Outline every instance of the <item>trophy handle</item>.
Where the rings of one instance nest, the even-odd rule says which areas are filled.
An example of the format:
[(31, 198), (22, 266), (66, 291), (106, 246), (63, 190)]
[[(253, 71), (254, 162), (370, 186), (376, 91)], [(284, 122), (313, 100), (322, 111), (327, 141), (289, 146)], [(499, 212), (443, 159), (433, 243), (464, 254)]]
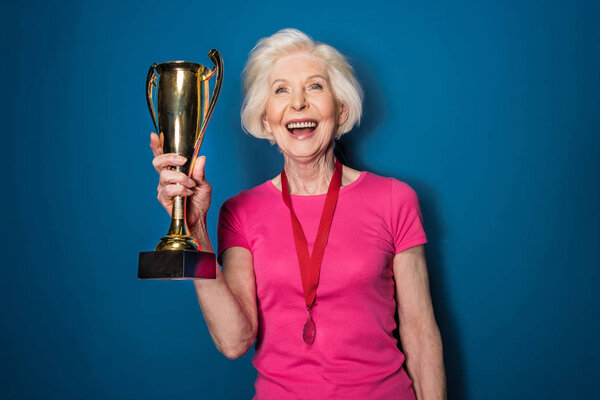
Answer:
[(202, 123), (195, 147), (198, 148), (202, 141), (207, 124), (211, 116), (221, 90), (223, 75), (223, 64), (222, 59), (219, 53), (216, 49), (211, 49), (208, 54), (214, 65), (213, 71), (207, 68), (208, 73), (200, 76), (201, 81), (208, 81), (216, 72), (216, 81), (210, 101)]
[(146, 91), (147, 103), (157, 134), (160, 135), (159, 129), (157, 125), (156, 114), (153, 104), (152, 95), (153, 86), (157, 86), (155, 80), (157, 76), (155, 72), (157, 65), (155, 62), (150, 68), (148, 72), (146, 84)]

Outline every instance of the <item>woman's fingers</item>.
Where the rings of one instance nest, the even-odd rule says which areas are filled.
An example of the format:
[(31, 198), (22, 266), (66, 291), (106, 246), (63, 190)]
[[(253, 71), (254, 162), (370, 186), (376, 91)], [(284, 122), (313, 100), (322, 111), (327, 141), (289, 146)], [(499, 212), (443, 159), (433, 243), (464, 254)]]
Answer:
[(150, 146), (154, 156), (155, 157), (163, 154), (163, 150), (161, 141), (159, 137), (156, 133), (152, 132), (150, 136)]
[(162, 154), (154, 157), (152, 163), (154, 167), (159, 174), (165, 169), (172, 166), (180, 166), (185, 164), (187, 158), (171, 153), (166, 154)]
[(196, 186), (196, 182), (185, 174), (181, 172), (173, 170), (164, 169), (160, 172), (159, 185), (165, 185), (178, 183), (188, 188), (192, 188)]
[(170, 204), (175, 196), (181, 196), (185, 197), (193, 195), (193, 191), (186, 187), (182, 185), (165, 185), (158, 191), (158, 195), (157, 197), (160, 203), (164, 205)]
[[(173, 153), (164, 154), (163, 150), (164, 136), (161, 132), (160, 136), (155, 133), (151, 133), (150, 138), (150, 146), (154, 156), (152, 163), (154, 167), (159, 174), (159, 184), (157, 188), (158, 193), (157, 198), (160, 203), (169, 211), (172, 206), (174, 197), (178, 196), (187, 197), (194, 194), (193, 188), (197, 185), (196, 181), (185, 174), (181, 172), (171, 169), (171, 167), (184, 165), (188, 159)], [(203, 178), (203, 166), (204, 162), (202, 162), (202, 167), (200, 172)], [(198, 170), (196, 165), (194, 171)]]
[(197, 182), (202, 182), (205, 178), (205, 174), (204, 169), (206, 162), (206, 157), (204, 156), (199, 156), (196, 160), (193, 171), (192, 172), (192, 178)]

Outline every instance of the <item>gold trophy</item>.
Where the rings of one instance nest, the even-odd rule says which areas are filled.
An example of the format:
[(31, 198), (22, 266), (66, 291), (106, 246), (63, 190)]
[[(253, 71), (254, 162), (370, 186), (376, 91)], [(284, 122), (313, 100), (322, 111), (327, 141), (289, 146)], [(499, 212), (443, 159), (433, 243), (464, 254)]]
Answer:
[[(213, 70), (199, 64), (182, 61), (168, 62), (151, 66), (147, 76), (146, 87), (147, 104), (157, 132), (164, 134), (163, 149), (164, 153), (175, 153), (187, 158), (186, 165), (174, 167), (175, 170), (191, 175), (203, 138), (208, 123), (219, 95), (222, 84), (223, 72), (223, 64), (219, 52), (213, 49), (208, 54), (214, 65)], [(186, 198), (178, 196), (173, 199), (173, 204), (171, 224), (166, 236), (161, 239), (153, 251), (139, 253), (138, 279), (159, 279), (178, 280), (208, 278), (215, 278), (216, 259), (214, 253), (201, 251), (199, 244), (189, 233), (186, 221)], [(155, 112), (152, 97), (153, 86), (157, 86), (157, 112)], [(209, 79), (215, 75), (216, 80), (209, 103)]]

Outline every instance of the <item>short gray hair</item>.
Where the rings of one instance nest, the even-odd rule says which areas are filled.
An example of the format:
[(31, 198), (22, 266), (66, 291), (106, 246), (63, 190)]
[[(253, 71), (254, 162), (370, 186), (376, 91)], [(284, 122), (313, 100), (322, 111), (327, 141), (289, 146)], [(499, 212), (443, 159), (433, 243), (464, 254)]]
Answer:
[(252, 50), (247, 63), (243, 71), (245, 97), (241, 111), (242, 128), (250, 134), (258, 138), (267, 139), (274, 144), (273, 135), (265, 132), (262, 120), (269, 92), (269, 76), (276, 59), (294, 52), (302, 51), (321, 59), (327, 68), (331, 87), (337, 104), (344, 104), (348, 109), (348, 119), (337, 129), (336, 138), (350, 131), (355, 125), (359, 124), (362, 114), (362, 106), (363, 92), (356, 78), (352, 67), (341, 53), (331, 46), (314, 40), (302, 32), (294, 29), (283, 29), (268, 37), (261, 39)]

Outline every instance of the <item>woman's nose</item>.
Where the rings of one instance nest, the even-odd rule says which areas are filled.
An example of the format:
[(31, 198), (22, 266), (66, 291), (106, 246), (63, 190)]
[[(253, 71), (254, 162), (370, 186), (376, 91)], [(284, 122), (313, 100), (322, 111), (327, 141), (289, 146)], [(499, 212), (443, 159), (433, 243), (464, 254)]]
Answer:
[(296, 111), (300, 111), (306, 108), (307, 104), (305, 95), (304, 91), (300, 90), (302, 91), (295, 91), (292, 97), (291, 102), (291, 108)]

